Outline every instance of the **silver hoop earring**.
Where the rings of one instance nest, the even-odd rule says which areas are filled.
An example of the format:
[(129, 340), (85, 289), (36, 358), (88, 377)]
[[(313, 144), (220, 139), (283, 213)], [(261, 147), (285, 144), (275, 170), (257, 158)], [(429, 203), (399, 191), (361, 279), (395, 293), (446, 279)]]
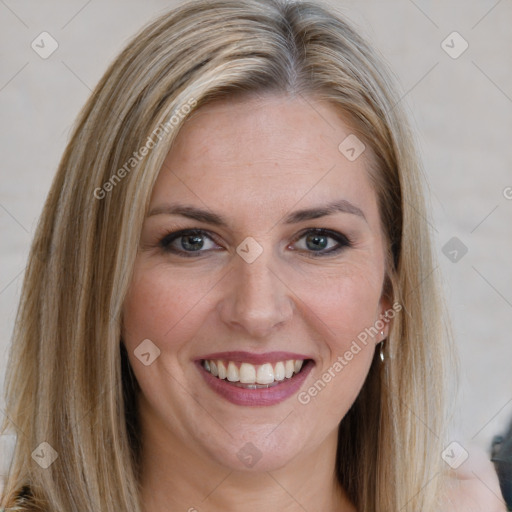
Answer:
[[(380, 349), (379, 353), (381, 361), (382, 362), (384, 362), (385, 358), (384, 351), (384, 344), (385, 340), (384, 339), (378, 344), (380, 345)], [(381, 336), (384, 337), (384, 331), (381, 331)]]

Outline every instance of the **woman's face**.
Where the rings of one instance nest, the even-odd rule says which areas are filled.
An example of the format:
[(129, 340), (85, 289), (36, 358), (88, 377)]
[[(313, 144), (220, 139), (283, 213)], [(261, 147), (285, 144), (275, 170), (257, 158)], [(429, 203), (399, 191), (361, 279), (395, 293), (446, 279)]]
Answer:
[(189, 451), (195, 457), (234, 469), (272, 470), (283, 466), (297, 456), (311, 453), (334, 439), (340, 422), (356, 398), (366, 378), (375, 349), (382, 336), (370, 330), (390, 305), (381, 297), (385, 272), (384, 245), (376, 199), (366, 168), (369, 149), (356, 158), (360, 149), (350, 131), (329, 103), (267, 94), (263, 97), (222, 101), (202, 107), (183, 127), (157, 179), (142, 233), (131, 286), (124, 307), (123, 340), (142, 393), (139, 400), (143, 434)]

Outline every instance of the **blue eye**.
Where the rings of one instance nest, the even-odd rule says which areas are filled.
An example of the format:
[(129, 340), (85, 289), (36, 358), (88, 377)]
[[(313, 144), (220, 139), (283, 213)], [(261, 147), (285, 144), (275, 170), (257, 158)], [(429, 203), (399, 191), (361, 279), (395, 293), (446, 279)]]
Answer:
[[(186, 257), (197, 257), (208, 251), (221, 249), (221, 247), (215, 243), (213, 239), (206, 231), (199, 229), (188, 229), (169, 233), (160, 240), (159, 245), (165, 252), (173, 253)], [(349, 239), (344, 235), (335, 231), (325, 229), (315, 228), (303, 232), (300, 237), (295, 240), (295, 244), (302, 241), (298, 250), (308, 253), (313, 257), (324, 256), (338, 253), (346, 247), (350, 247), (352, 245)]]
[[(193, 257), (202, 253), (203, 249), (208, 250), (214, 249), (219, 247), (213, 241), (211, 237), (207, 235), (205, 231), (198, 229), (188, 229), (170, 233), (163, 238), (159, 243), (159, 244), (165, 251), (182, 255), (186, 257)], [(212, 245), (216, 247), (211, 247)]]
[(311, 253), (311, 256), (318, 257), (338, 253), (346, 247), (350, 247), (352, 245), (350, 240), (344, 235), (335, 231), (328, 230), (326, 229), (316, 228), (314, 229), (309, 229), (298, 238), (296, 239), (296, 243), (302, 240), (305, 240), (299, 250), (304, 250)]

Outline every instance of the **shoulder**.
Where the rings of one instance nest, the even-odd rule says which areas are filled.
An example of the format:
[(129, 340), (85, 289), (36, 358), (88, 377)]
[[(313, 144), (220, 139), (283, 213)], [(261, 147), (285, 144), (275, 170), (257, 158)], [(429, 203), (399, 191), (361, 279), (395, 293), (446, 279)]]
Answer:
[(458, 468), (450, 471), (447, 479), (440, 512), (507, 512), (507, 508), (501, 492), (499, 481), (493, 464), (486, 453), (481, 448), (471, 448), (468, 459)]

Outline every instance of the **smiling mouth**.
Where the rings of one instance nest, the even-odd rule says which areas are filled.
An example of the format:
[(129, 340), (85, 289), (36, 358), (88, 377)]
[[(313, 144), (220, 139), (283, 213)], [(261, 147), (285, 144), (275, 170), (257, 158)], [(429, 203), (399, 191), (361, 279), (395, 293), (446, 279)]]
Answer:
[(222, 360), (209, 360), (203, 359), (200, 364), (205, 370), (218, 379), (229, 382), (232, 386), (248, 389), (263, 389), (273, 387), (285, 382), (289, 381), (303, 370), (305, 364), (312, 360), (306, 359), (292, 359), (280, 361), (273, 363), (268, 362), (260, 365), (255, 365), (245, 362), (238, 362)]

